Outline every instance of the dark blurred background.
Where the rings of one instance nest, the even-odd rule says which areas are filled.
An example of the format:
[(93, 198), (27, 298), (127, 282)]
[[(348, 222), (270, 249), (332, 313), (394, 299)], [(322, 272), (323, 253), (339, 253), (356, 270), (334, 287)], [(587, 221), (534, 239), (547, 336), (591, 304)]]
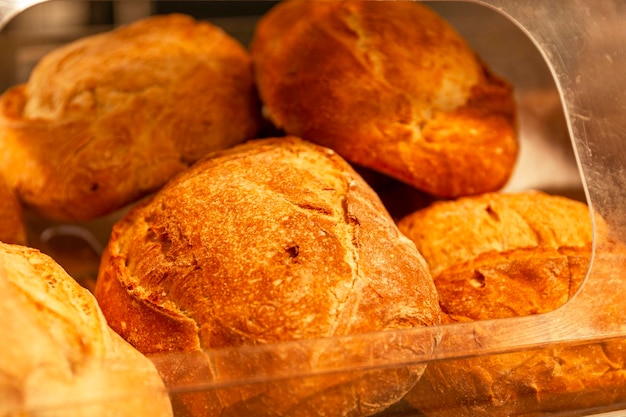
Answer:
[(150, 15), (176, 12), (188, 14), (200, 19), (212, 21), (220, 26), (245, 45), (249, 44), (256, 19), (274, 5), (276, 1), (225, 0), (211, 1), (176, 1), (124, 0), (109, 1), (101, 0), (48, 0), (22, 11), (9, 21), (0, 33), (0, 93), (11, 86), (26, 80), (36, 62), (50, 50), (77, 38), (106, 30)]

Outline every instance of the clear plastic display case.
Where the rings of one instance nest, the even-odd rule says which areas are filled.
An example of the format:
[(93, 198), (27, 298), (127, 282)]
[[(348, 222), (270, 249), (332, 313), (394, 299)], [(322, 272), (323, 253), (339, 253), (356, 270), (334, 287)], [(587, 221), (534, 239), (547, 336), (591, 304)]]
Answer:
[[(587, 1), (478, 0), (425, 2), (450, 22), (465, 38), (491, 68), (513, 84), (517, 100), (521, 151), (516, 170), (505, 190), (539, 189), (587, 201), (593, 212), (607, 223), (611, 237), (626, 242), (626, 2), (619, 0)], [(626, 295), (626, 258), (600, 255), (608, 237), (596, 232), (592, 260), (583, 286), (566, 305), (549, 313), (516, 318), (471, 322), (408, 330), (210, 351), (205, 354), (217, 363), (246, 363), (245, 372), (225, 378), (197, 375), (186, 385), (167, 387), (174, 398), (240, 390), (260, 391), (283, 388), (289, 383), (313, 386), (323, 378), (341, 378), (438, 361), (461, 361), (476, 357), (505, 358), (509, 355), (560, 348), (626, 340), (626, 310), (613, 304), (620, 294)], [(250, 42), (256, 20), (275, 3), (262, 1), (158, 1), (0, 0), (0, 91), (25, 80), (36, 61), (51, 49), (68, 41), (152, 14), (178, 11), (214, 22), (245, 44)], [(30, 242), (56, 258), (70, 273), (88, 287), (95, 278), (99, 254), (107, 240), (110, 227), (124, 212), (118, 212), (95, 221), (76, 224), (53, 223), (27, 214)], [(542, 410), (548, 415), (626, 415), (626, 393), (610, 404), (569, 401), (561, 410)], [(183, 369), (194, 370), (197, 356), (152, 357), (155, 362), (170, 361)], [(421, 416), (402, 400), (379, 415), (388, 416)], [(328, 356), (325, 367), (312, 369), (304, 359), (316, 352)], [(124, 401), (123, 395), (114, 391), (94, 394), (91, 401)], [(418, 347), (435, 343), (434, 350), (430, 355)], [(67, 404), (67, 408), (85, 406), (85, 415), (89, 415), (89, 404)], [(615, 299), (598, 297), (598, 292), (615, 294)], [(30, 415), (28, 410), (17, 410), (7, 415)], [(64, 415), (58, 409), (37, 415)], [(584, 398), (586, 389), (583, 381), (577, 395)], [(448, 408), (463, 408), (468, 404), (448, 404)], [(272, 367), (262, 366), (271, 357)], [(615, 373), (626, 372), (617, 364)]]

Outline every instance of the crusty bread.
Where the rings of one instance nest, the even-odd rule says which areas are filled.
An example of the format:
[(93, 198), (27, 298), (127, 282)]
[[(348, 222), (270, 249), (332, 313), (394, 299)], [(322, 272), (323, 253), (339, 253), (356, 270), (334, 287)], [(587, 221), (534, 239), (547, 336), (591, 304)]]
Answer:
[[(95, 294), (111, 326), (143, 353), (187, 352), (192, 360), (191, 375), (178, 363), (160, 368), (170, 386), (212, 380), (240, 374), (250, 367), (271, 370), (276, 363), (294, 362), (305, 366), (314, 374), (326, 365), (330, 352), (301, 350), (298, 356), (281, 357), (281, 349), (268, 353), (260, 364), (254, 356), (234, 361), (200, 354), (202, 349), (268, 344), (285, 341), (321, 338), (437, 324), (439, 315), (436, 293), (425, 263), (412, 242), (400, 233), (374, 192), (337, 153), (294, 137), (283, 137), (252, 141), (211, 155), (173, 179), (151, 199), (136, 207), (115, 226), (102, 261)], [(183, 415), (270, 415), (274, 416), (345, 415), (371, 415), (394, 402), (415, 383), (424, 368), (419, 365), (405, 369), (363, 371), (342, 375), (322, 375), (312, 379), (281, 381), (246, 388), (189, 395), (180, 401)], [(349, 349), (346, 344), (346, 354), (369, 348), (360, 344)], [(388, 356), (395, 350), (408, 348), (391, 344), (385, 347)], [(428, 352), (431, 345), (409, 347)]]
[[(495, 354), (429, 363), (426, 371), (415, 387), (405, 396), (405, 401), (428, 417), (500, 417), (517, 416), (534, 417), (586, 410), (591, 413), (622, 406), (626, 398), (626, 343), (623, 338), (607, 337), (601, 342), (579, 340), (572, 343), (554, 343), (548, 347), (528, 348), (507, 353)], [(626, 318), (623, 297), (626, 285), (621, 277), (626, 266), (626, 251), (622, 246), (615, 252), (596, 252), (593, 265), (597, 278), (587, 284), (581, 298), (585, 298), (579, 305), (579, 310), (569, 312), (574, 318), (577, 313), (580, 321), (569, 325), (587, 326), (591, 322), (591, 331), (601, 335), (607, 328), (605, 323), (623, 323)], [(584, 278), (590, 264), (589, 256), (568, 257), (573, 281), (580, 282)], [(443, 323), (452, 323), (469, 320), (458, 308), (456, 316), (443, 315)], [(534, 306), (529, 304), (530, 308), (518, 314), (533, 314)], [(464, 347), (452, 346), (451, 349), (459, 350)]]
[(497, 252), (505, 252), (521, 248), (549, 247), (555, 249), (566, 246), (584, 247), (592, 241), (591, 217), (587, 205), (579, 201), (556, 195), (550, 195), (536, 190), (517, 193), (488, 193), (481, 195), (447, 201), (438, 201), (423, 209), (410, 214), (401, 219), (398, 225), (402, 232), (414, 242), (427, 261), (434, 275), (439, 275), (442, 271), (455, 265), (469, 261), (484, 253)]
[(532, 191), (521, 193), (491, 193), (449, 201), (442, 201), (404, 217), (398, 224), (401, 231), (414, 242), (428, 263), (438, 288), (442, 308), (450, 314), (456, 314), (457, 308), (461, 308), (466, 317), (476, 320), (515, 316), (550, 311), (562, 304), (577, 290), (580, 281), (570, 281), (568, 259), (572, 256), (588, 256), (592, 240), (591, 217), (586, 204), (568, 198)]
[[(591, 216), (585, 203), (537, 192), (509, 194), (491, 194), (439, 203), (406, 217), (399, 224), (400, 229), (415, 240), (432, 269), (446, 323), (514, 317), (555, 311), (566, 304), (578, 291), (589, 269), (592, 243)], [(428, 417), (539, 416), (549, 413), (606, 406), (625, 399), (626, 375), (623, 370), (626, 364), (626, 341), (618, 340), (575, 346), (562, 345), (430, 363), (420, 381), (405, 397), (406, 401)], [(619, 294), (624, 286), (616, 282), (626, 262), (626, 251), (621, 244), (604, 247), (596, 253), (594, 265), (598, 277), (582, 295), (583, 299), (596, 299), (587, 306), (599, 318), (610, 316), (612, 322), (625, 319)], [(604, 328), (600, 321), (588, 320), (585, 313), (578, 325), (588, 322), (600, 333)], [(599, 218), (596, 233), (601, 235), (607, 231)], [(603, 304), (611, 305), (616, 311), (608, 311)]]
[(109, 328), (92, 294), (80, 286), (52, 259), (36, 250), (22, 246), (0, 243), (0, 336), (2, 351), (0, 358), (0, 415), (57, 416), (103, 416), (130, 417), (143, 416), (164, 417), (172, 415), (171, 406), (161, 378), (152, 363)]
[(260, 108), (252, 76), (251, 59), (242, 45), (215, 26), (183, 15), (174, 14), (147, 18), (112, 31), (80, 39), (48, 54), (36, 66), (27, 82), (6, 91), (0, 99), (0, 169), (23, 202), (49, 217), (73, 220), (86, 220), (108, 213), (158, 188), (171, 177), (210, 151), (225, 148), (255, 136), (259, 127)]
[(284, 1), (269, 11), (257, 24), (251, 48), (257, 84), (265, 113), (277, 126), (289, 133), (331, 148), (352, 162), (384, 173), (437, 196), (450, 197), (498, 190), (506, 183), (514, 167), (517, 155), (515, 103), (510, 85), (489, 72), (462, 38), (440, 17), (419, 2), (337, 1)]
[(26, 245), (27, 238), (25, 224), (24, 221), (22, 207), (15, 194), (0, 174), (0, 242)]

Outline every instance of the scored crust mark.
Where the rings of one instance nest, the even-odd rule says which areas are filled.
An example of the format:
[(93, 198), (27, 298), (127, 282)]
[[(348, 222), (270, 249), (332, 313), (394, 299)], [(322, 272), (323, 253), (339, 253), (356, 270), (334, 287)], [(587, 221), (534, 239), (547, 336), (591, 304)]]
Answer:
[[(353, 297), (354, 289), (358, 282), (363, 279), (360, 266), (361, 261), (360, 256), (360, 252), (359, 229), (360, 223), (356, 215), (352, 214), (350, 199), (353, 187), (353, 179), (350, 177), (345, 177), (345, 187), (341, 197), (341, 201), (342, 215), (347, 232), (344, 244), (346, 248), (346, 254), (344, 258), (351, 268), (352, 277), (349, 286), (349, 291), (347, 291), (343, 299), (338, 299), (337, 313), (336, 316), (339, 317), (343, 314), (346, 308), (350, 307), (350, 300), (356, 304), (351, 307), (354, 312), (358, 307), (359, 300)], [(335, 336), (339, 323), (338, 319), (334, 325), (331, 334)]]
[[(145, 269), (145, 259), (153, 256), (144, 250), (140, 252), (132, 251), (133, 247), (137, 246), (138, 242), (134, 239), (120, 238), (120, 232), (114, 228), (112, 239), (114, 244), (107, 249), (111, 258), (120, 264), (121, 272), (116, 278), (125, 289), (129, 296), (136, 301), (140, 309), (147, 309), (151, 313), (142, 313), (161, 317), (184, 328), (182, 332), (188, 333), (193, 328), (199, 341), (199, 324), (189, 312), (171, 300), (169, 294), (170, 290), (162, 285), (169, 280), (171, 274), (176, 274), (182, 281), (202, 267), (196, 262), (192, 262), (185, 268), (176, 267), (173, 271), (160, 273)], [(152, 222), (159, 221), (154, 213), (137, 211), (138, 207), (129, 213), (129, 217), (123, 219), (117, 227), (123, 224), (127, 227), (133, 224), (141, 230), (137, 236), (142, 236), (142, 242), (158, 247), (162, 257), (167, 262), (175, 262), (176, 254), (170, 253), (179, 240), (170, 235), (170, 231), (159, 227), (151, 227)], [(140, 324), (136, 321), (131, 326), (126, 322), (113, 324), (118, 326), (117, 330), (134, 342), (144, 343)], [(96, 297), (102, 297), (97, 293), (107, 287), (96, 288)], [(107, 309), (116, 307), (103, 304), (105, 314)], [(130, 316), (131, 322), (137, 318)], [(166, 343), (171, 345), (173, 341), (169, 340)], [(113, 278), (107, 275), (106, 279)], [(161, 209), (166, 206), (160, 205)], [(152, 268), (152, 264), (147, 267)]]
[(341, 5), (343, 6), (341, 10), (343, 18), (340, 22), (344, 23), (346, 28), (353, 33), (355, 37), (354, 44), (348, 43), (351, 39), (344, 39), (340, 36), (334, 36), (335, 41), (346, 43), (347, 49), (354, 52), (354, 56), (362, 64), (364, 68), (367, 68), (377, 81), (383, 83), (387, 86), (391, 87), (386, 78), (384, 68), (384, 56), (378, 49), (371, 46), (371, 37), (369, 32), (363, 27), (360, 14), (355, 8), (358, 5), (348, 3)]
[(318, 205), (315, 205), (308, 203), (292, 202), (292, 204), (305, 211), (310, 211), (318, 213), (324, 216), (331, 217), (335, 214), (333, 212), (330, 208), (326, 207), (322, 207)]
[(496, 210), (490, 205), (488, 205), (485, 207), (485, 211), (489, 217), (493, 219), (495, 222), (499, 222), (500, 221), (500, 217)]
[[(432, 118), (433, 110), (429, 108), (421, 108), (416, 99), (394, 81), (387, 73), (388, 68), (385, 63), (389, 59), (374, 43), (377, 36), (362, 24), (363, 17), (356, 8), (359, 5), (352, 3), (345, 3), (342, 8), (344, 18), (340, 21), (355, 35), (354, 45), (347, 44), (348, 50), (352, 51), (354, 56), (371, 75), (371, 82), (383, 89), (392, 93), (396, 99), (397, 114), (394, 120), (374, 123), (373, 127), (379, 132), (380, 136), (391, 143), (395, 141), (402, 142), (416, 147), (420, 142), (428, 142), (430, 137), (424, 136), (422, 132)], [(408, 170), (413, 170), (414, 157), (402, 154), (399, 147), (397, 153), (406, 158), (404, 164)], [(390, 124), (396, 124), (402, 126), (405, 134), (400, 135), (389, 128)], [(335, 36), (336, 41), (345, 43), (349, 41), (340, 36)], [(419, 108), (422, 115), (416, 114)]]
[(163, 255), (167, 257), (168, 253), (172, 246), (172, 241), (167, 231), (163, 231), (157, 232), (153, 227), (149, 227), (147, 231), (146, 238), (154, 242), (158, 243), (159, 246)]
[(299, 254), (299, 246), (296, 244), (290, 244), (285, 250), (290, 258), (295, 262), (296, 262), (295, 257), (296, 259)]
[[(518, 214), (524, 223), (524, 225), (527, 229), (527, 230), (533, 234), (533, 240), (535, 246), (541, 246), (542, 244), (547, 243), (543, 241), (547, 240), (542, 237), (546, 230), (541, 230), (536, 227), (526, 218), (525, 213), (521, 213), (513, 208), (514, 212)], [(547, 230), (549, 234), (552, 231)], [(503, 245), (507, 242), (503, 241)], [(554, 236), (553, 232), (552, 234), (553, 238)], [(503, 238), (504, 240), (504, 235)]]
[[(302, 148), (302, 144), (297, 142), (289, 145), (286, 150), (293, 164), (303, 171), (312, 173), (325, 180), (320, 182), (321, 192), (316, 192), (316, 198), (324, 197), (317, 203), (301, 200), (271, 188), (265, 183), (257, 183), (256, 185), (283, 199), (294, 207), (304, 212), (307, 217), (321, 216), (335, 222), (333, 235), (341, 239), (344, 255), (343, 259), (349, 267), (351, 272), (351, 282), (342, 287), (343, 296), (334, 291), (328, 293), (334, 297), (336, 304), (331, 313), (334, 318), (328, 336), (334, 335), (340, 323), (340, 317), (346, 314), (345, 309), (349, 307), (354, 310), (358, 308), (358, 303), (350, 307), (350, 299), (361, 276), (360, 266), (358, 229), (360, 225), (359, 219), (353, 212), (350, 206), (354, 185), (354, 180), (350, 174), (336, 175), (336, 169), (344, 169), (339, 166), (337, 160), (338, 156), (334, 152), (329, 150), (319, 159), (320, 155), (311, 156), (310, 151)], [(290, 262), (296, 262), (301, 249), (297, 242), (289, 242), (284, 245)], [(319, 230), (323, 234), (328, 234), (326, 230)], [(293, 138), (282, 139), (293, 142)], [(340, 207), (341, 211), (336, 211), (332, 209)]]
[(478, 288), (484, 288), (486, 285), (486, 279), (483, 273), (482, 274), (479, 270), (475, 270), (473, 275), (474, 276), (470, 278), (470, 283), (473, 287)]
[[(400, 171), (405, 170), (416, 178), (423, 177), (423, 172), (416, 164), (415, 149), (419, 148), (424, 154), (433, 156), (444, 151), (447, 144), (429, 134), (424, 133), (436, 114), (454, 109), (453, 104), (437, 103), (434, 97), (430, 107), (419, 101), (419, 92), (409, 91), (398, 82), (393, 65), (388, 65), (389, 58), (380, 47), (373, 42), (380, 41), (372, 30), (361, 24), (363, 17), (358, 11), (354, 10), (355, 4), (347, 4), (345, 9), (350, 11), (345, 20), (346, 24), (353, 30), (357, 37), (356, 48), (352, 49), (356, 56), (371, 73), (371, 82), (387, 92), (394, 97), (393, 104), (396, 114), (391, 116), (389, 120), (382, 120), (374, 123), (373, 127), (379, 132), (380, 137), (385, 139), (395, 151), (399, 157), (396, 161), (402, 161), (403, 166), (397, 174), (398, 167), (382, 159), (378, 162), (382, 170), (392, 175), (401, 175)], [(442, 158), (438, 162), (443, 165), (442, 172), (453, 172), (449, 159)], [(466, 100), (460, 97), (456, 105), (464, 105)], [(442, 83), (448, 82), (450, 88), (454, 90), (454, 85), (448, 80), (443, 80)], [(432, 183), (427, 178), (423, 178), (425, 184)]]

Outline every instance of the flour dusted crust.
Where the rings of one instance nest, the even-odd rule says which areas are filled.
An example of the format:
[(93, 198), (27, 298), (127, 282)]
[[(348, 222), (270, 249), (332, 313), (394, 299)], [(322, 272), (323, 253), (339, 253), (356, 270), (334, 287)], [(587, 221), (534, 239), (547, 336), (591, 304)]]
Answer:
[[(434, 204), (402, 219), (398, 227), (414, 241), (431, 267), (443, 310), (443, 323), (450, 323), (507, 318), (552, 312), (564, 306), (577, 292), (586, 276), (591, 260), (592, 229), (589, 209), (584, 203), (539, 192), (524, 192), (508, 194), (493, 193)], [(607, 405), (624, 400), (626, 344), (620, 339), (576, 346), (556, 346), (430, 363), (421, 379), (404, 399), (427, 417), (535, 416)], [(590, 298), (594, 316), (623, 321), (623, 301), (614, 295), (624, 290), (617, 271), (623, 270), (626, 251), (620, 243), (596, 247), (594, 270), (598, 277), (587, 285), (581, 297)], [(607, 229), (597, 217), (596, 236), (603, 236)], [(589, 325), (602, 329), (602, 319), (591, 318)]]
[(170, 178), (209, 152), (228, 147), (256, 136), (259, 126), (259, 105), (252, 77), (251, 60), (244, 47), (220, 29), (206, 22), (196, 21), (185, 15), (174, 14), (147, 18), (112, 31), (84, 38), (53, 51), (43, 58), (33, 71), (28, 82), (8, 90), (0, 98), (0, 169), (23, 202), (50, 217), (66, 220), (86, 220), (108, 213), (158, 188)]
[(0, 242), (18, 244), (26, 244), (27, 239), (22, 207), (15, 194), (9, 186), (2, 176), (0, 176)]
[[(223, 363), (217, 358), (201, 358), (200, 349), (260, 345), (292, 340), (312, 339), (438, 324), (439, 310), (432, 279), (415, 245), (400, 233), (375, 194), (340, 156), (330, 150), (293, 137), (258, 140), (210, 155), (170, 182), (161, 191), (116, 224), (104, 256), (95, 293), (111, 326), (144, 353), (187, 352), (208, 369), (203, 378), (233, 375), (250, 365), (272, 370), (274, 361), (290, 360), (308, 366), (312, 372), (324, 367), (325, 353), (304, 351), (297, 357), (280, 358), (279, 347), (259, 364)], [(240, 390), (225, 391), (219, 398), (182, 401), (189, 415), (198, 415), (213, 407), (209, 415), (318, 415), (325, 412), (335, 415), (371, 415), (394, 403), (412, 386), (423, 370), (422, 365), (398, 370), (382, 370), (324, 377), (312, 381), (286, 381)], [(170, 381), (173, 385), (190, 376), (181, 374), (179, 365), (171, 365)], [(411, 346), (428, 352), (433, 346)], [(404, 347), (390, 345), (388, 354)], [(368, 348), (357, 344), (356, 350)]]
[(384, 173), (437, 196), (452, 197), (498, 190), (506, 183), (515, 165), (517, 150), (515, 105), (511, 85), (490, 72), (460, 36), (441, 18), (419, 2), (337, 1), (285, 1), (270, 10), (257, 25), (251, 49), (259, 92), (267, 115), (276, 125), (289, 133), (331, 148), (352, 162)]
[(80, 286), (52, 259), (36, 250), (22, 246), (0, 243), (0, 301), (2, 353), (0, 359), (0, 415), (49, 415), (69, 417), (77, 416), (146, 416), (163, 417), (172, 416), (171, 406), (162, 381), (153, 364), (109, 328), (92, 294)]

